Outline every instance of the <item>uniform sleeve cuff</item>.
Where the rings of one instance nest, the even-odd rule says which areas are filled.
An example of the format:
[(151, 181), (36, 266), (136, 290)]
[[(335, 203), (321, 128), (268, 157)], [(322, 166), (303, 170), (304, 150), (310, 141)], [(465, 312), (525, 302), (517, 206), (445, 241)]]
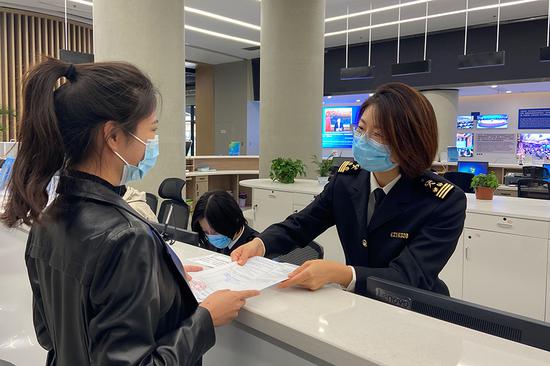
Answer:
[(355, 291), (356, 283), (356, 272), (354, 267), (352, 266), (348, 266), (352, 271), (352, 279), (351, 281), (345, 290), (350, 292), (354, 292)]
[(264, 243), (262, 239), (258, 237), (256, 238), (260, 241), (262, 248), (263, 252), (262, 252), (261, 256), (264, 257), (266, 252), (266, 248)]

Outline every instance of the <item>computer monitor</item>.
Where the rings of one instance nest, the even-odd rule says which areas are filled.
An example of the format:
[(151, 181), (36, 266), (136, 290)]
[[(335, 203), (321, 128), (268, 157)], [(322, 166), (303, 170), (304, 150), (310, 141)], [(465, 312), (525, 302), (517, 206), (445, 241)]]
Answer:
[(475, 304), (402, 284), (370, 276), (367, 280), (367, 295), (377, 300), (431, 317), (506, 339), (548, 351), (550, 351), (550, 324), (540, 321)]
[(458, 163), (457, 172), (471, 173), (475, 175), (482, 174), (487, 174), (488, 172), (488, 162), (477, 162), (463, 161), (459, 161)]
[(149, 224), (152, 226), (160, 233), (164, 240), (168, 241), (173, 240), (196, 246), (198, 243), (199, 235), (195, 232), (186, 230), (167, 224), (157, 223), (149, 221)]
[(546, 168), (547, 171), (545, 172), (547, 173), (546, 178), (550, 178), (550, 164), (543, 164), (543, 168)]

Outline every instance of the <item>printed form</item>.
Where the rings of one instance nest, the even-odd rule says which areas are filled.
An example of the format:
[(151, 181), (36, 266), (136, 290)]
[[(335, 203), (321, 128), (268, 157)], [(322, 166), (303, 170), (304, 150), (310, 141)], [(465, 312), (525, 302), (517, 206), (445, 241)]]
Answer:
[[(251, 257), (243, 267), (234, 262), (226, 263), (212, 268), (197, 272), (192, 272), (192, 279), (189, 284), (198, 302), (202, 302), (205, 298), (214, 292), (219, 290), (226, 289), (238, 291), (245, 290), (262, 290), (287, 279), (289, 273), (293, 271), (297, 266), (286, 263), (281, 263), (262, 257)], [(196, 263), (191, 257), (189, 261)]]

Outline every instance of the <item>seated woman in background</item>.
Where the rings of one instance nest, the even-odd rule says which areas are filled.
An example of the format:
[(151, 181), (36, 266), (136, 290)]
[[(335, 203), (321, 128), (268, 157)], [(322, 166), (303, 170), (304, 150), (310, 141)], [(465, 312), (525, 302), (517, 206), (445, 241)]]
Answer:
[(232, 195), (224, 191), (212, 191), (204, 194), (200, 197), (196, 204), (192, 218), (192, 230), (199, 233), (199, 246), (220, 253), (229, 254), (235, 249), (243, 244), (248, 242), (256, 237), (258, 233), (248, 225), (241, 209)]

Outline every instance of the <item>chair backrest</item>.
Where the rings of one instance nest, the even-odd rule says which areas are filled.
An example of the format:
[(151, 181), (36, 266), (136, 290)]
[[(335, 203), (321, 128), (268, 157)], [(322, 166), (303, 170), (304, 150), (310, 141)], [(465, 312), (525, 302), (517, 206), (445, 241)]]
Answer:
[(447, 172), (442, 176), (454, 184), (467, 193), (472, 193), (475, 191), (471, 187), (471, 183), (474, 176), (475, 175), (471, 173), (459, 172)]
[(151, 193), (146, 192), (146, 202), (151, 209), (155, 215), (157, 214), (158, 200), (157, 196)]
[(188, 205), (185, 202), (182, 196), (182, 191), (186, 182), (179, 178), (167, 178), (160, 184), (158, 193), (161, 198), (166, 199), (161, 204), (158, 214), (158, 219), (159, 223), (184, 229), (187, 229), (189, 218), (189, 214), (190, 210)]
[(0, 366), (15, 366), (14, 364), (7, 361), (3, 360), (0, 359)]
[(537, 179), (541, 179), (545, 177), (546, 170), (544, 167), (538, 166), (524, 166), (522, 170), (523, 170), (523, 175), (530, 178)]
[(300, 266), (305, 262), (309, 260), (320, 259), (324, 259), (324, 251), (321, 245), (313, 241), (306, 246), (302, 248), (297, 248), (293, 250), (287, 254), (274, 258), (275, 261), (288, 263)]
[(518, 197), (526, 198), (543, 199), (550, 200), (550, 182), (545, 181), (540, 179), (533, 179), (527, 178), (518, 180)]
[(187, 229), (190, 214), (190, 210), (187, 204), (172, 200), (166, 200), (161, 203), (159, 211), (157, 216), (159, 223), (174, 227), (183, 229)]

